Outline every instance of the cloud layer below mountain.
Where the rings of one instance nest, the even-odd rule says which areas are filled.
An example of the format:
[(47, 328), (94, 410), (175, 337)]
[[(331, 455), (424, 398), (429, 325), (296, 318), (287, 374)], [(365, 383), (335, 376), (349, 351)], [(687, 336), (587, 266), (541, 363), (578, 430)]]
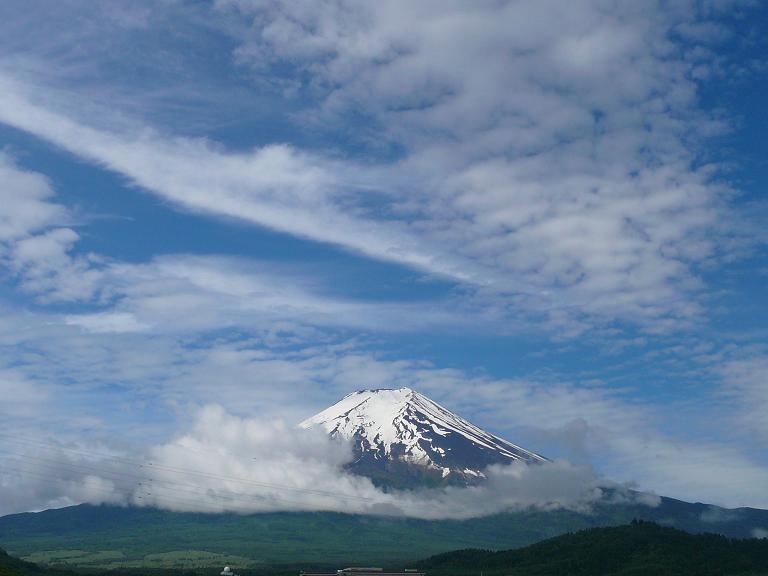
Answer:
[(317, 510), (427, 518), (466, 518), (531, 507), (588, 511), (610, 484), (628, 499), (655, 505), (653, 497), (641, 497), (601, 479), (590, 468), (558, 461), (535, 466), (516, 464), (489, 468), (487, 483), (477, 487), (384, 492), (377, 488), (366, 478), (346, 473), (342, 466), (353, 458), (350, 446), (329, 438), (324, 432), (236, 417), (214, 404), (201, 409), (190, 429), (169, 442), (148, 448), (143, 456), (80, 446), (61, 446), (30, 440), (5, 443), (18, 451), (10, 454), (16, 471), (4, 476), (4, 495), (13, 494), (0, 514), (23, 510), (48, 498), (45, 507), (81, 502), (157, 507), (178, 511), (254, 513), (252, 512)]

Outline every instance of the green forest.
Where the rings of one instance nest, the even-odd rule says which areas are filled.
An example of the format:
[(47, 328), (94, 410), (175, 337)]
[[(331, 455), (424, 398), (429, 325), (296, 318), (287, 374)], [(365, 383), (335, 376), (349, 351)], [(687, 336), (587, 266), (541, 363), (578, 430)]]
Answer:
[(429, 576), (494, 576), (503, 574), (509, 576), (685, 576), (768, 575), (768, 540), (748, 539), (739, 540), (713, 534), (693, 534), (643, 521), (633, 521), (630, 525), (605, 528), (595, 528), (560, 536), (520, 549), (504, 551), (491, 551), (471, 549), (441, 554), (415, 564), (419, 568), (426, 570)]
[[(520, 549), (501, 551), (470, 549), (440, 554), (408, 565), (426, 571), (428, 576), (661, 576), (745, 576), (768, 575), (768, 539), (731, 539), (715, 534), (693, 534), (643, 521), (634, 521), (628, 525), (605, 528), (594, 528), (559, 536)], [(63, 569), (54, 565), (37, 564), (16, 558), (0, 550), (0, 576), (91, 576), (108, 574), (112, 576), (216, 576), (221, 568), (203, 567), (180, 569), (144, 567), (109, 570), (94, 568)], [(286, 565), (265, 565), (237, 568), (241, 576), (296, 576), (300, 567)], [(386, 566), (400, 570), (406, 566)]]
[(755, 528), (768, 527), (768, 511), (751, 509), (725, 510), (702, 504), (693, 504), (662, 497), (657, 507), (634, 504), (599, 504), (589, 513), (560, 510), (529, 509), (464, 520), (424, 520), (412, 518), (355, 515), (327, 512), (280, 512), (249, 515), (186, 513), (146, 508), (81, 505), (35, 513), (24, 513), (0, 518), (0, 546), (13, 555), (34, 562), (80, 569), (174, 568), (179, 569), (216, 568), (226, 564), (254, 570), (264, 566), (287, 565), (303, 568), (334, 568), (340, 565), (403, 565), (441, 553), (470, 548), (501, 550), (516, 549), (560, 535), (597, 527), (626, 525), (636, 518), (672, 526), (690, 533), (714, 532), (738, 539), (749, 538)]

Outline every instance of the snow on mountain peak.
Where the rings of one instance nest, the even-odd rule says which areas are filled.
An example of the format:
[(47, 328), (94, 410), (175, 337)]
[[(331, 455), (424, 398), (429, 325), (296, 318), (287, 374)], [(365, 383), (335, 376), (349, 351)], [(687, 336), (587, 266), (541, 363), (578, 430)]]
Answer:
[[(546, 461), (544, 457), (488, 433), (421, 394), (409, 388), (363, 390), (349, 394), (333, 405), (301, 423), (302, 428), (322, 426), (330, 435), (352, 441), (357, 458), (351, 467), (363, 474), (384, 478), (392, 475), (394, 467), (403, 473), (403, 466), (410, 468), (407, 472), (410, 476), (427, 474), (456, 483), (473, 483), (484, 476), (483, 469), (491, 464), (508, 463), (517, 460), (534, 463)], [(424, 469), (416, 472), (414, 466)]]

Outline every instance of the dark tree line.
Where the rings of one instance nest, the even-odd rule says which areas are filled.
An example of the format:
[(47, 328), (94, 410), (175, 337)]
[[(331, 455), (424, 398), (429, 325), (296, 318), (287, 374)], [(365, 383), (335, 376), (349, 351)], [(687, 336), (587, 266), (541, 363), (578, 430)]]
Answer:
[(634, 521), (629, 525), (606, 528), (595, 528), (560, 536), (520, 549), (498, 552), (479, 550), (465, 550), (437, 555), (417, 564), (419, 568), (426, 570), (430, 576), (497, 575), (518, 576), (583, 576), (675, 575), (708, 576), (768, 574), (768, 540), (747, 539), (736, 540), (713, 534), (694, 535), (678, 530), (643, 521)]

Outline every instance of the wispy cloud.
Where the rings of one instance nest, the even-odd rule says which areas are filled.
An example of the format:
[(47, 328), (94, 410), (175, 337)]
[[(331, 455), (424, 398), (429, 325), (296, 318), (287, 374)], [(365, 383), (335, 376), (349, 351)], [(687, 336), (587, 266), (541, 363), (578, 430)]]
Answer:
[[(589, 1), (568, 3), (526, 2), (486, 5), (392, 3), (374, 6), (351, 6), (344, 2), (327, 2), (310, 9), (297, 2), (264, 3), (235, 0), (218, 4), (256, 17), (251, 32), (242, 35), (237, 58), (264, 75), (279, 75), (281, 69), (303, 82), (302, 88), (319, 95), (317, 106), (306, 110), (306, 116), (331, 129), (352, 110), (368, 118), (378, 137), (406, 150), (397, 166), (418, 183), (408, 188), (419, 192), (399, 201), (417, 214), (417, 229), (495, 272), (495, 291), (508, 291), (517, 307), (564, 311), (573, 323), (581, 317), (630, 319), (655, 329), (693, 320), (701, 311), (694, 293), (700, 286), (692, 267), (718, 254), (718, 230), (728, 217), (721, 186), (711, 182), (712, 166), (695, 167), (696, 154), (689, 144), (726, 127), (722, 122), (699, 111), (693, 71), (711, 65), (702, 52), (672, 40), (681, 22), (693, 28), (706, 11), (684, 3), (673, 9)], [(717, 42), (724, 32), (719, 24), (701, 22), (699, 42)]]
[[(701, 107), (699, 87), (728, 67), (715, 49), (730, 33), (714, 19), (724, 10), (740, 11), (740, 2), (643, 3), (590, 0), (466, 4), (455, 2), (375, 3), (221, 0), (201, 5), (73, 2), (0, 6), (0, 122), (68, 153), (58, 156), (68, 169), (117, 175), (119, 184), (102, 195), (144, 193), (178, 211), (207, 217), (218, 226), (247, 223), (293, 236), (309, 251), (324, 242), (375, 267), (384, 261), (436, 279), (445, 292), (418, 300), (378, 300), (346, 287), (329, 270), (219, 251), (170, 253), (158, 242), (140, 259), (90, 252), (71, 200), (57, 197), (52, 178), (57, 168), (43, 161), (26, 170), (7, 150), (0, 153), (0, 264), (9, 298), (0, 302), (0, 381), (2, 425), (37, 433), (113, 435), (132, 429), (160, 457), (180, 462), (184, 442), (215, 450), (217, 443), (238, 457), (236, 472), (268, 480), (244, 455), (257, 454), (286, 470), (317, 448), (330, 462), (315, 462), (316, 482), (346, 456), (278, 427), (258, 427), (248, 416), (296, 422), (348, 391), (365, 387), (412, 386), (503, 435), (544, 442), (554, 450), (593, 462), (603, 475), (675, 496), (732, 504), (764, 505), (768, 474), (757, 442), (739, 443), (731, 433), (765, 437), (764, 352), (739, 354), (703, 332), (714, 316), (712, 271), (765, 238), (762, 229), (738, 212), (738, 196), (709, 154), (708, 141), (732, 128), (725, 115)], [(508, 369), (523, 356), (496, 343), (495, 364), (527, 377), (503, 377), (473, 366), (471, 335), (504, 336), (523, 327), (537, 336), (544, 331), (566, 350), (591, 338), (603, 339), (570, 366), (598, 364), (628, 342), (643, 341), (722, 380), (666, 392), (644, 372), (662, 353), (619, 368), (636, 389), (586, 383), (545, 361)], [(18, 506), (61, 505), (83, 500), (129, 502), (135, 486), (63, 466), (55, 487), (18, 483)], [(500, 473), (495, 498), (505, 503), (538, 502), (546, 487), (572, 503), (591, 493), (595, 475), (587, 468), (563, 464), (561, 470)], [(406, 339), (393, 343), (391, 334), (460, 335), (457, 358), (436, 360)], [(469, 494), (450, 494), (456, 516), (493, 508)], [(168, 441), (177, 419), (215, 401), (195, 427)], [(333, 489), (352, 495), (370, 494), (365, 481), (329, 474)], [(282, 433), (296, 443), (287, 465), (264, 447)], [(238, 126), (249, 121), (247, 137), (207, 129), (224, 119)], [(251, 441), (247, 447), (205, 430), (230, 427)], [(390, 498), (371, 491), (376, 505), (403, 512)], [(546, 475), (553, 471), (573, 480), (565, 487)], [(277, 507), (277, 498), (254, 504), (258, 510)], [(308, 497), (300, 506), (333, 506)], [(228, 471), (223, 452), (211, 462)]]
[(186, 210), (235, 218), (453, 279), (510, 308), (546, 319), (553, 331), (574, 336), (593, 325), (621, 319), (657, 332), (698, 322), (704, 310), (698, 293), (705, 287), (695, 269), (724, 254), (723, 240), (732, 230), (728, 187), (712, 179), (717, 167), (700, 164), (697, 153), (705, 138), (726, 128), (722, 121), (699, 110), (694, 70), (706, 69), (711, 59), (681, 38), (680, 23), (700, 23), (701, 42), (717, 42), (722, 33), (693, 3), (666, 9), (585, 1), (563, 7), (530, 1), (499, 6), (421, 5), (352, 6), (332, 1), (308, 10), (302, 3), (219, 2), (213, 24), (240, 42), (234, 57), (259, 75), (279, 80), (283, 73), (297, 82), (305, 103), (297, 118), (329, 132), (339, 128), (351, 112), (369, 120), (381, 145), (402, 151), (382, 157), (367, 135), (358, 144), (370, 153), (367, 161), (354, 161), (340, 149), (322, 154), (280, 142), (237, 153), (209, 140), (184, 137), (102, 108), (78, 105), (76, 88), (45, 76), (45, 59), (33, 82), (3, 66), (0, 119), (128, 178), (132, 183)]
[(26, 86), (6, 73), (0, 79), (3, 95), (0, 99), (0, 121), (33, 134), (129, 178), (135, 185), (159, 195), (184, 209), (245, 220), (312, 240), (337, 244), (375, 258), (400, 262), (438, 274), (466, 278), (466, 273), (451, 263), (448, 255), (433, 254), (421, 248), (419, 240), (395, 222), (383, 223), (345, 209), (354, 198), (373, 186), (372, 177), (353, 165), (298, 150), (289, 145), (277, 144), (255, 149), (248, 153), (229, 153), (210, 141), (163, 135), (146, 126), (134, 128), (128, 133), (93, 126), (50, 109), (30, 95), (43, 87)]
[(765, 416), (768, 410), (768, 354), (760, 350), (745, 354), (740, 354), (741, 358), (734, 358), (715, 367), (723, 381), (723, 394), (732, 402), (736, 404), (739, 417), (738, 421), (735, 425), (764, 440), (768, 439), (768, 421)]
[[(330, 295), (322, 284), (330, 285), (330, 278), (311, 277), (299, 267), (220, 255), (165, 254), (144, 263), (128, 263), (78, 249), (79, 234), (66, 224), (73, 219), (68, 210), (56, 201), (54, 189), (42, 175), (21, 169), (5, 154), (0, 154), (0, 175), (6, 176), (2, 189), (8, 200), (0, 210), (0, 217), (9, 222), (0, 241), (0, 262), (17, 281), (20, 288), (44, 303), (84, 303), (92, 306), (81, 313), (72, 312), (64, 317), (63, 322), (94, 332), (133, 332), (151, 329), (158, 332), (205, 331), (234, 326), (263, 326), (268, 322), (293, 322), (310, 326), (366, 327), (384, 331), (422, 329), (428, 326), (467, 324), (469, 316), (469, 307), (462, 312), (454, 303), (442, 302), (422, 303), (365, 301)], [(100, 308), (96, 313), (91, 310), (94, 305)]]
[[(10, 334), (0, 334), (10, 350), (25, 351), (16, 358), (15, 375), (47, 389), (49, 396), (28, 405), (27, 413), (52, 414), (45, 420), (66, 438), (69, 425), (55, 415), (62, 411), (96, 419), (104, 413), (114, 415), (92, 433), (117, 439), (148, 406), (161, 415), (161, 428), (144, 427), (142, 437), (168, 436), (174, 420), (183, 424), (194, 407), (218, 401), (235, 415), (220, 416), (223, 421), (246, 422), (250, 416), (262, 421), (282, 419), (289, 427), (351, 390), (384, 386), (411, 386), (494, 432), (549, 455), (575, 457), (582, 463), (592, 462), (605, 480), (635, 483), (636, 487), (670, 496), (728, 505), (765, 505), (763, 486), (768, 478), (768, 470), (748, 448), (723, 438), (713, 441), (665, 431), (676, 412), (674, 405), (660, 408), (604, 386), (584, 387), (564, 380), (504, 379), (437, 367), (427, 361), (390, 359), (321, 330), (303, 334), (286, 323), (281, 334), (253, 331), (249, 337), (190, 340), (173, 335), (121, 333), (105, 339), (103, 334), (78, 331), (77, 327), (40, 325), (33, 331), (27, 318), (25, 334), (14, 328)], [(107, 408), (116, 387), (122, 389), (120, 412)], [(21, 431), (28, 427), (20, 413), (7, 413), (7, 425), (19, 421)], [(205, 437), (210, 449), (227, 438)], [(578, 466), (565, 472), (581, 476)], [(77, 403), (84, 395), (89, 400), (84, 406)], [(233, 466), (248, 465), (235, 458)], [(527, 483), (527, 475), (514, 480)]]

